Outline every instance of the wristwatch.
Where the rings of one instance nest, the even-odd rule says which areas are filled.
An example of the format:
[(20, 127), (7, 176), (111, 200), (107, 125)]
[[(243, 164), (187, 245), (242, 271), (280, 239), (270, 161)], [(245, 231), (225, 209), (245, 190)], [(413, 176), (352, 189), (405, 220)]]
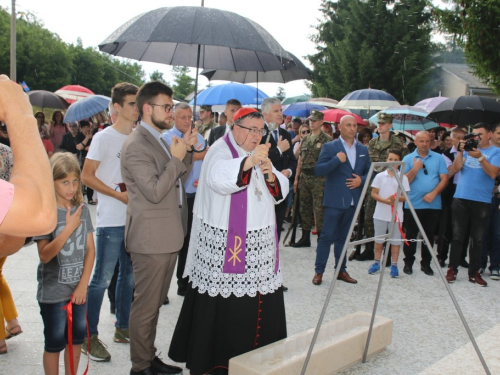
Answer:
[(480, 162), (484, 159), (484, 157), (482, 154), (477, 160)]

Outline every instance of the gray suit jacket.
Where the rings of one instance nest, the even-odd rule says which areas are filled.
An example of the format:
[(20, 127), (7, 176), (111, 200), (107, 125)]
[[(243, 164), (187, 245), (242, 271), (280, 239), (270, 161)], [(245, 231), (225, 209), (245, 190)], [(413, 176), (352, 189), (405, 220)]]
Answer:
[(175, 158), (170, 158), (154, 136), (139, 124), (136, 129), (124, 142), (121, 152), (121, 169), (123, 181), (127, 187), (128, 196), (127, 217), (125, 232), (125, 244), (128, 252), (144, 254), (158, 254), (178, 252), (182, 247), (187, 228), (187, 204), (184, 190), (179, 183), (179, 176), (185, 181), (189, 175), (192, 165), (192, 154), (188, 153), (182, 162)]

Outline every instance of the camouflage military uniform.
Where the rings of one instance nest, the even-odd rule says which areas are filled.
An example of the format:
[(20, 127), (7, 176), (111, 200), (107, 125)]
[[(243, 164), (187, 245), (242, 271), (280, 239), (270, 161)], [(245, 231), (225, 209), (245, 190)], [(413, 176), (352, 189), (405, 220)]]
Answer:
[(300, 212), (303, 231), (310, 231), (314, 224), (314, 213), (316, 217), (316, 228), (319, 233), (322, 229), (324, 211), (322, 206), (325, 177), (318, 177), (314, 176), (314, 167), (319, 157), (323, 143), (324, 144), (334, 139), (322, 131), (319, 136), (308, 135), (302, 141), (300, 146), (301, 172), (299, 182), (300, 196)]
[[(380, 142), (380, 137), (377, 137), (369, 141), (368, 150), (371, 162), (385, 162), (387, 159), (389, 149), (397, 149), (402, 151), (402, 158), (408, 154), (408, 149), (404, 145), (401, 139), (395, 135), (391, 134), (388, 141), (384, 142)], [(367, 191), (365, 207), (365, 234), (366, 238), (374, 237), (374, 231), (373, 216), (376, 204), (376, 201), (371, 196), (372, 187), (371, 189), (371, 182)], [(385, 170), (387, 168), (379, 168), (373, 172), (379, 173)]]
[(214, 127), (218, 125), (212, 120), (211, 119), (210, 123), (205, 125), (204, 123), (199, 124), (197, 130), (200, 135), (204, 138), (206, 139), (206, 136), (208, 136), (208, 130), (210, 130), (214, 128)]

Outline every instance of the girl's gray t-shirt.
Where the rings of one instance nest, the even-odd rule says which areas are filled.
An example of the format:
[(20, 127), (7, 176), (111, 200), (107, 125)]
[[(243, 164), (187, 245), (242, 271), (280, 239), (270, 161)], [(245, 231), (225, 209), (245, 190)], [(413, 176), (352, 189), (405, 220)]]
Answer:
[[(85, 204), (82, 208), (81, 219), (81, 224), (71, 235), (57, 255), (46, 264), (39, 263), (37, 274), (38, 285), (37, 296), (37, 300), (42, 303), (55, 303), (69, 301), (72, 293), (80, 281), (83, 269), (87, 243), (87, 234), (94, 231), (88, 207)], [(34, 237), (34, 241), (45, 239), (52, 241), (65, 227), (67, 210), (58, 207), (57, 212), (58, 218), (55, 230), (50, 234)], [(71, 211), (71, 215), (75, 212), (78, 206), (74, 206)]]

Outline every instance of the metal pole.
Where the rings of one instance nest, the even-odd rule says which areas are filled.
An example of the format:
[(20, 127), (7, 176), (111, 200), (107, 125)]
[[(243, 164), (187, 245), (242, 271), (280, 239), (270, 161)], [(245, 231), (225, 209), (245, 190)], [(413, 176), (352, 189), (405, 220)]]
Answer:
[(391, 245), (389, 240), (393, 238), (394, 229), (395, 225), (395, 218), (397, 213), (399, 201), (401, 194), (401, 192), (404, 188), (401, 180), (404, 176), (405, 162), (401, 163), (401, 171), (399, 176), (393, 165), (389, 167), (393, 173), (398, 183), (398, 187), (396, 195), (396, 199), (394, 209), (391, 216), (391, 220), (389, 228), (388, 238), (386, 244), (385, 251), (381, 265), (381, 274), (379, 280), (377, 291), (369, 327), (367, 339), (363, 356), (362, 363), (366, 363), (374, 322), (378, 305), (379, 298), (381, 290), (386, 262), (388, 257), (389, 251)]
[(436, 256), (432, 250), (432, 246), (430, 246), (430, 243), (417, 215), (412, 203), (409, 199), (407, 194), (404, 188), (402, 192), (405, 197), (407, 203), (418, 226), (420, 232), (427, 246), (440, 276), (452, 300), (454, 305), (467, 333), (474, 348), (479, 358), (484, 369), (486, 374), (491, 375), (491, 373), (477, 344), (474, 337), (462, 312), (458, 303), (440, 266), (438, 260)]
[(361, 209), (363, 199), (366, 194), (367, 189), (369, 185), (368, 181), (370, 181), (373, 173), (373, 162), (369, 170), (367, 177), (364, 184), (360, 199), (356, 208), (356, 210), (345, 242), (343, 248), (339, 261), (335, 270), (334, 276), (318, 322), (301, 372), (301, 375), (305, 375), (306, 370), (316, 341), (319, 333), (320, 328), (326, 312), (327, 307), (331, 298), (332, 293), (338, 276), (340, 272), (341, 266), (346, 254), (350, 242), (347, 240), (353, 232), (359, 212)]
[(16, 0), (12, 0), (11, 11), (11, 27), (10, 50), (10, 78), (12, 81), (17, 82), (16, 71)]

